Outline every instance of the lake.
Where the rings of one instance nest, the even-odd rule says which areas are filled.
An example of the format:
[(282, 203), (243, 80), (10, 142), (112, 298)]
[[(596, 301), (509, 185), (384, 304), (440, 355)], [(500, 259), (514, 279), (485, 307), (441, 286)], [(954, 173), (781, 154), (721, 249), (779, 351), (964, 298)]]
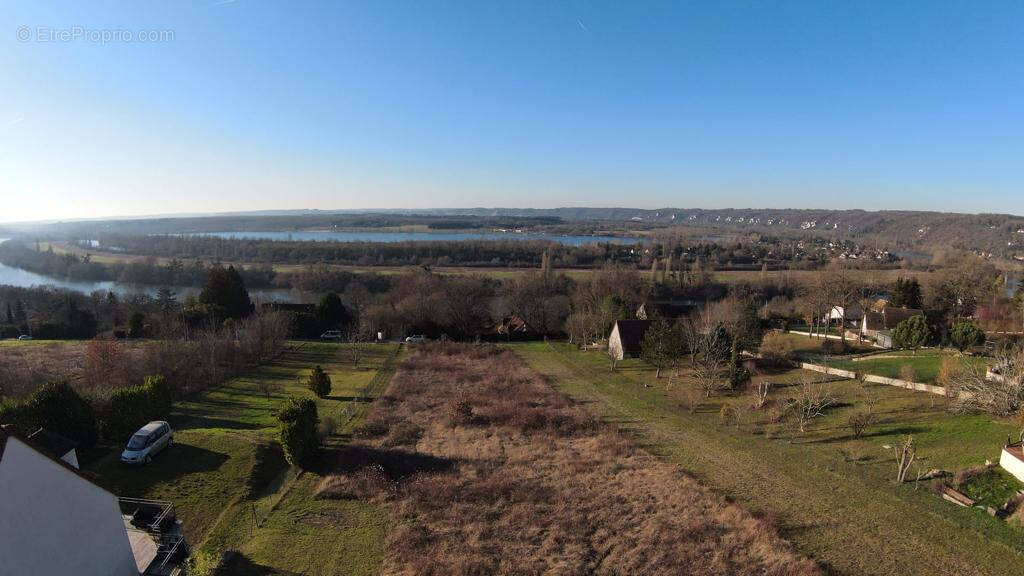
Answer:
[(442, 241), (502, 240), (541, 240), (576, 246), (603, 243), (611, 243), (629, 245), (641, 242), (643, 238), (631, 237), (568, 235), (522, 232), (523, 233), (494, 231), (482, 232), (403, 232), (314, 230), (289, 232), (279, 231), (242, 231), (197, 233), (180, 235), (210, 236), (237, 239), (265, 239), (277, 241), (323, 241), (346, 242), (375, 242)]
[[(110, 281), (93, 282), (83, 281), (72, 281), (50, 277), (0, 263), (0, 285), (8, 285), (26, 288), (47, 285), (87, 294), (98, 290), (114, 292), (121, 296), (143, 293), (154, 298), (160, 286), (129, 285)], [(313, 296), (296, 290), (282, 289), (250, 289), (249, 294), (254, 301), (299, 302), (314, 302)], [(198, 293), (201, 289), (197, 287), (170, 287), (176, 294), (180, 302), (187, 294)]]

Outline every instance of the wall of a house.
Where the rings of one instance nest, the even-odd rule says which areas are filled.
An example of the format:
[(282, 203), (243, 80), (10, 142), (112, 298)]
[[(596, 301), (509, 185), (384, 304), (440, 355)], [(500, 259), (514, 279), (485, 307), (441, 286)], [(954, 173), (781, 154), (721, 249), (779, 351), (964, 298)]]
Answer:
[(1024, 462), (1009, 453), (1005, 449), (1001, 451), (1000, 462), (1000, 466), (1019, 480), (1024, 482)]
[(624, 357), (624, 350), (619, 332), (617, 326), (616, 326), (609, 337), (608, 346), (609, 354), (617, 360), (622, 360)]
[(139, 576), (121, 516), (117, 498), (14, 438), (8, 438), (0, 466), (0, 551), (0, 572), (6, 574)]

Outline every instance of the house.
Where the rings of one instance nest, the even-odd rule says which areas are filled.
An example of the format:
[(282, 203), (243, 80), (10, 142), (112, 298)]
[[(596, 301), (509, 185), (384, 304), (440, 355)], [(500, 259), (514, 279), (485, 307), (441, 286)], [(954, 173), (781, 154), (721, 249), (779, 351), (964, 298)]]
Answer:
[(861, 330), (864, 336), (873, 338), (877, 338), (879, 333), (883, 331), (890, 331), (903, 321), (914, 316), (924, 316), (923, 310), (903, 308), (887, 307), (878, 312), (871, 311), (864, 315), (861, 325)]
[(532, 333), (532, 331), (523, 319), (516, 315), (504, 317), (497, 327), (497, 332), (500, 334), (521, 334)]
[(999, 463), (1001, 467), (1019, 480), (1024, 482), (1024, 446), (1019, 442), (1015, 443), (1009, 443), (1004, 446), (1001, 452)]
[(0, 572), (7, 574), (99, 574), (113, 576), (138, 576), (142, 574), (168, 574), (184, 553), (185, 545), (168, 503), (158, 503), (162, 512), (159, 517), (165, 540), (158, 539), (156, 525), (135, 527), (142, 508), (153, 505), (153, 501), (133, 501), (134, 514), (122, 515), (123, 501), (95, 483), (78, 470), (73, 448), (67, 450), (67, 440), (45, 431), (33, 433), (30, 438), (20, 437), (8, 427), (0, 427)]
[(0, 553), (6, 574), (101, 574), (115, 576), (136, 576), (140, 573), (121, 514), (117, 497), (87, 479), (65, 461), (54, 458), (28, 440), (23, 440), (4, 430), (0, 430), (0, 508)]
[(858, 323), (864, 318), (864, 309), (858, 304), (854, 304), (847, 307), (839, 306), (833, 306), (831, 310), (822, 318), (822, 323), (840, 322), (842, 321)]
[(640, 355), (643, 338), (651, 322), (647, 320), (620, 320), (615, 323), (608, 341), (608, 353), (618, 361), (628, 356), (636, 356)]

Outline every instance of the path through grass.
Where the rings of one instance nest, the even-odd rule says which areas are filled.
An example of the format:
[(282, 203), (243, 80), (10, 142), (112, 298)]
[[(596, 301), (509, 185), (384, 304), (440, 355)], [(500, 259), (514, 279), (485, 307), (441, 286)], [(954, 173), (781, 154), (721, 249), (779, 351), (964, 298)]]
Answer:
[[(718, 424), (718, 408), (724, 400), (715, 398), (691, 415), (666, 388), (666, 380), (654, 381), (649, 370), (637, 361), (625, 361), (619, 373), (611, 374), (602, 355), (583, 353), (563, 344), (530, 343), (511, 346), (535, 369), (551, 377), (555, 385), (638, 437), (649, 450), (693, 473), (709, 485), (754, 509), (773, 515), (796, 547), (836, 574), (1022, 574), (1020, 532), (976, 510), (955, 508), (924, 489), (915, 492), (913, 485), (894, 486), (889, 479), (891, 464), (882, 446), (908, 432), (922, 439), (922, 452), (930, 457), (926, 465), (966, 465), (991, 452), (996, 455), (1007, 426), (978, 417), (952, 417), (914, 393), (885, 386), (868, 389), (879, 397), (878, 410), (886, 419), (863, 440), (850, 440), (840, 421), (827, 419), (805, 436), (788, 435), (775, 440)], [(860, 384), (848, 381), (834, 384), (848, 396), (859, 392)], [(954, 453), (948, 457), (938, 451), (948, 445)], [(781, 377), (800, 377), (798, 372)]]

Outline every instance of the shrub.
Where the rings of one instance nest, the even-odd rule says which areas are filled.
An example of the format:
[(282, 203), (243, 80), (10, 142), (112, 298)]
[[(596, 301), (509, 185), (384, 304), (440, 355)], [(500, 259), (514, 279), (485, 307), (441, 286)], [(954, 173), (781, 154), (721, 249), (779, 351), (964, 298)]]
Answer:
[(937, 382), (941, 385), (948, 388), (952, 385), (962, 368), (959, 362), (954, 358), (950, 356), (944, 356), (941, 361), (937, 378)]
[(171, 411), (173, 403), (173, 394), (170, 384), (162, 375), (146, 376), (143, 386), (122, 387), (112, 394), (103, 425), (104, 434), (108, 439), (120, 441), (133, 433), (150, 421), (167, 418)]
[(727, 403), (722, 405), (719, 414), (720, 423), (723, 425), (727, 425), (735, 423), (738, 418), (737, 409), (730, 404)]
[(152, 419), (153, 410), (149, 388), (145, 386), (132, 386), (116, 390), (111, 396), (103, 426), (104, 435), (109, 439), (118, 441), (124, 440)]
[(857, 412), (850, 415), (848, 419), (847, 424), (855, 438), (859, 438), (862, 437), (867, 428), (871, 425), (874, 419), (873, 414), (869, 412)]
[(317, 364), (312, 371), (308, 379), (307, 386), (317, 397), (324, 398), (330, 394), (332, 386), (331, 380), (328, 374)]
[(53, 382), (45, 385), (36, 391), (25, 403), (10, 403), (0, 406), (0, 423), (14, 424), (14, 428), (27, 435), (42, 427), (76, 441), (83, 447), (89, 447), (96, 443), (97, 435), (97, 421), (95, 412), (89, 401), (82, 397), (66, 382)]
[(452, 426), (464, 425), (472, 423), (473, 419), (473, 411), (471, 403), (465, 397), (453, 399), (449, 404), (448, 411), (449, 421)]
[(407, 421), (403, 421), (392, 427), (389, 434), (383, 443), (384, 446), (393, 447), (398, 446), (413, 445), (417, 443), (423, 434), (423, 429), (419, 426)]
[(323, 440), (333, 435), (337, 428), (337, 421), (333, 416), (328, 416), (321, 420), (318, 426), (318, 436)]
[(165, 418), (170, 414), (173, 403), (173, 392), (170, 383), (161, 375), (145, 376), (144, 385), (150, 397), (152, 416), (154, 418)]
[(783, 334), (775, 332), (769, 332), (764, 335), (760, 349), (763, 359), (768, 363), (774, 365), (785, 365), (789, 363), (793, 356), (793, 347), (791, 342)]
[(287, 459), (291, 464), (306, 468), (313, 463), (317, 455), (319, 444), (317, 433), (318, 420), (316, 402), (309, 398), (290, 398), (278, 414), (279, 426), (278, 435)]
[(909, 364), (904, 364), (900, 369), (900, 379), (907, 382), (915, 382), (917, 377), (916, 372), (913, 366)]
[(353, 432), (353, 437), (363, 439), (368, 439), (383, 436), (389, 432), (389, 423), (383, 420), (373, 420), (371, 421), (367, 421), (356, 428)]

